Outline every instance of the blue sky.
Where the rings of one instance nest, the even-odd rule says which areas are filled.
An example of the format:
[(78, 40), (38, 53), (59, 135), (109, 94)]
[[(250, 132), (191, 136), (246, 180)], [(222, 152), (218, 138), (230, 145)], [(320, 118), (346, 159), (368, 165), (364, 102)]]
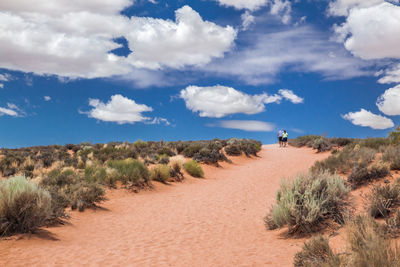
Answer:
[(69, 143), (147, 140), (190, 140), (237, 137), (258, 139), (265, 143), (274, 143), (277, 129), (287, 129), (290, 137), (307, 134), (324, 134), (328, 136), (363, 137), (387, 136), (400, 121), (400, 1), (366, 0), (337, 0), (333, 1), (239, 0), (168, 1), (156, 0), (89, 0), (74, 5), (66, 0), (39, 0), (33, 5), (29, 0), (16, 0), (0, 2), (0, 147), (15, 147)]

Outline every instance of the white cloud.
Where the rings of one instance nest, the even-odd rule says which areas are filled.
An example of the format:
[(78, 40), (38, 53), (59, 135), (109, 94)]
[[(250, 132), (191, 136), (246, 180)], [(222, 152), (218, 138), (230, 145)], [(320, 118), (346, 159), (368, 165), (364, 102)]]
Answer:
[(383, 0), (338, 0), (330, 2), (329, 6), (328, 11), (329, 14), (335, 16), (346, 16), (348, 15), (350, 10), (354, 8), (361, 8), (373, 6), (381, 3), (386, 2)]
[(384, 76), (378, 80), (378, 83), (384, 84), (395, 83), (400, 83), (400, 64), (398, 64), (398, 65), (381, 73), (377, 73), (379, 74), (378, 76), (383, 73), (384, 73)]
[(233, 7), (237, 9), (247, 9), (253, 11), (258, 9), (264, 6), (266, 6), (269, 1), (270, 0), (215, 0), (218, 1), (220, 5), (228, 6)]
[(1, 84), (0, 82), (0, 88), (4, 88), (4, 84)]
[(377, 103), (376, 103), (380, 111), (387, 115), (395, 116), (396, 115), (400, 115), (400, 85), (396, 86), (387, 90), (378, 98)]
[(0, 15), (0, 51), (8, 51), (0, 55), (0, 68), (30, 72), (41, 75), (50, 74), (75, 78), (80, 77), (84, 78), (107, 77), (114, 75), (127, 73), (130, 69), (124, 58), (113, 55), (108, 52), (121, 46), (111, 40), (119, 35), (119, 29), (125, 25), (125, 19), (120, 16), (94, 14), (89, 12), (69, 13), (54, 17), (46, 14), (36, 13), (14, 13), (3, 11)]
[(394, 127), (394, 124), (392, 120), (386, 117), (379, 115), (374, 114), (364, 109), (359, 110), (361, 111), (355, 112), (351, 112), (342, 116), (344, 119), (348, 120), (355, 125), (357, 125), (365, 127), (370, 127), (373, 129), (386, 129)]
[(92, 11), (93, 13), (106, 14), (117, 14), (123, 9), (131, 5), (135, 1), (131, 0), (88, 0), (82, 1), (60, 0), (53, 1), (51, 0), (45, 0), (37, 1), (33, 2), (29, 0), (15, 0), (11, 1), (0, 1), (0, 10), (4, 10), (15, 13), (38, 13), (50, 15), (54, 16), (58, 16), (66, 13), (88, 11)]
[(282, 23), (287, 24), (290, 22), (291, 18), (291, 2), (286, 0), (273, 0), (271, 3), (271, 8), (270, 13), (274, 15), (277, 15), (281, 17)]
[(50, 101), (51, 99), (51, 97), (49, 96), (44, 96), (44, 100), (46, 101)]
[[(202, 19), (199, 14), (188, 6), (184, 6), (176, 11), (176, 21), (139, 17), (129, 18), (120, 14), (123, 9), (133, 3), (131, 0), (70, 1), (64, 0), (34, 2), (26, 0), (0, 2), (0, 51), (8, 51), (0, 55), (0, 68), (34, 73), (40, 75), (54, 75), (71, 78), (90, 78), (120, 76), (127, 76), (141, 84), (149, 84), (153, 80), (150, 74), (143, 76), (138, 68), (160, 69), (164, 67), (179, 68), (189, 65), (200, 66), (208, 63), (214, 58), (223, 57), (224, 53), (230, 49), (236, 36), (236, 30), (229, 26), (222, 27)], [(118, 56), (109, 52), (122, 46), (113, 40), (119, 37), (125, 37), (132, 52), (128, 57)]]
[(400, 59), (400, 7), (386, 2), (380, 4), (371, 6), (364, 8), (355, 8), (351, 9), (347, 18), (346, 22), (341, 25), (336, 27), (335, 30), (338, 35), (344, 42), (345, 47), (355, 55), (363, 59), (372, 59), (395, 58)]
[(282, 98), (276, 95), (270, 96), (265, 93), (258, 95), (249, 95), (230, 87), (217, 85), (217, 86), (206, 87), (190, 86), (180, 92), (180, 96), (185, 102), (188, 109), (194, 112), (199, 112), (200, 117), (207, 117), (220, 118), (232, 114), (240, 113), (249, 114), (254, 114), (259, 113), (265, 110), (265, 103), (279, 102)]
[(210, 126), (214, 126), (231, 129), (237, 129), (246, 131), (259, 132), (268, 132), (273, 131), (275, 127), (273, 124), (265, 122), (260, 121), (248, 120), (227, 120), (225, 121), (221, 121), (213, 125), (208, 125)]
[(284, 98), (288, 100), (294, 104), (304, 103), (304, 99), (300, 97), (293, 93), (293, 91), (286, 89), (280, 89), (279, 92), (280, 95)]
[(117, 94), (112, 96), (110, 101), (106, 103), (103, 102), (98, 99), (89, 99), (89, 105), (94, 108), (87, 113), (89, 117), (104, 121), (111, 122), (115, 122), (119, 124), (133, 123), (138, 122), (147, 122), (151, 120), (151, 118), (143, 116), (143, 112), (150, 112), (154, 109), (143, 104), (138, 104), (133, 100)]
[(364, 67), (372, 65), (371, 63), (355, 58), (339, 44), (329, 40), (329, 35), (307, 26), (299, 26), (294, 28), (282, 30), (278, 32), (260, 32), (252, 34), (247, 38), (248, 42), (244, 48), (236, 50), (234, 52), (227, 54), (223, 60), (216, 60), (204, 68), (204, 71), (213, 73), (214, 75), (227, 76), (231, 76), (253, 85), (266, 84), (275, 82), (275, 76), (284, 69), (289, 71), (308, 72), (315, 72), (320, 73), (327, 79), (344, 79), (371, 74), (363, 70)]
[(236, 30), (229, 26), (223, 27), (217, 25), (211, 22), (204, 21), (198, 13), (188, 6), (184, 6), (176, 11), (176, 21), (139, 17), (132, 17), (129, 31), (125, 36), (128, 40), (130, 49), (135, 52), (128, 56), (128, 60), (133, 66), (141, 68), (157, 69), (165, 66), (175, 68), (181, 68), (187, 65), (194, 65), (198, 66), (206, 64), (210, 62), (212, 58), (223, 57), (224, 53), (230, 49), (236, 36)]
[(7, 108), (1, 107), (0, 108), (0, 116), (5, 115), (14, 116), (12, 117), (17, 117), (21, 115), (21, 114), (18, 113), (21, 111), (23, 113), (19, 107), (12, 103), (7, 103)]
[(251, 25), (253, 25), (255, 22), (255, 17), (247, 10), (241, 15), (242, 23), (242, 29), (245, 30), (249, 29)]

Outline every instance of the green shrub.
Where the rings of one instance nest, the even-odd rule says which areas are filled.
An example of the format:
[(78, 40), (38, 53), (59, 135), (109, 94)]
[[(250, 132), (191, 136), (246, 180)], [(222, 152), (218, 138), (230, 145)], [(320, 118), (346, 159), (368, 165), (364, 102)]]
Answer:
[(240, 145), (236, 144), (231, 144), (233, 145), (229, 145), (225, 147), (225, 151), (228, 155), (233, 156), (238, 156), (242, 155), (242, 151), (240, 147)]
[(400, 170), (400, 146), (388, 146), (384, 151), (382, 156), (382, 160), (389, 163), (392, 170)]
[(186, 157), (187, 157), (191, 158), (203, 148), (205, 147), (205, 145), (201, 143), (192, 143), (183, 150), (182, 154)]
[(400, 205), (400, 185), (397, 183), (392, 186), (388, 185), (377, 185), (372, 188), (370, 193), (367, 198), (370, 202), (369, 203), (368, 210), (371, 216), (376, 218), (377, 217), (388, 217), (394, 207)]
[(326, 139), (321, 137), (321, 138), (316, 139), (314, 140), (312, 148), (318, 150), (318, 152), (323, 152), (331, 150), (331, 145)]
[(380, 267), (384, 266), (391, 267), (400, 266), (400, 252), (386, 236), (385, 229), (372, 218), (368, 216), (362, 216), (358, 215), (355, 219), (349, 222), (347, 226), (347, 245), (348, 249), (347, 254), (347, 266), (357, 266)]
[(367, 139), (360, 140), (359, 143), (360, 147), (364, 147), (369, 148), (376, 150), (377, 150), (381, 147), (390, 145), (390, 140), (386, 138), (365, 138)]
[(340, 172), (344, 173), (356, 166), (366, 166), (374, 160), (376, 153), (375, 149), (367, 148), (362, 148), (358, 145), (354, 146), (347, 146), (340, 151), (330, 156), (326, 159), (322, 161), (317, 161), (311, 169), (315, 173), (327, 170), (331, 173)]
[(193, 159), (199, 162), (201, 162), (209, 164), (213, 164), (218, 165), (218, 161), (225, 161), (229, 162), (229, 161), (225, 155), (221, 152), (218, 150), (214, 150), (207, 148), (203, 148), (193, 156)]
[(24, 177), (16, 176), (4, 181), (0, 181), (0, 236), (16, 233), (23, 233), (32, 232), (45, 223), (51, 216), (51, 197), (49, 193), (36, 185), (28, 181)]
[(304, 243), (302, 250), (295, 255), (294, 260), (294, 267), (307, 267), (336, 266), (340, 266), (340, 259), (332, 250), (329, 245), (329, 240), (321, 235), (317, 235), (319, 236), (314, 237), (309, 241)]
[(191, 176), (200, 178), (204, 177), (204, 172), (201, 166), (198, 162), (194, 160), (187, 161), (189, 162), (184, 163), (184, 168)]
[(116, 170), (117, 179), (121, 181), (121, 182), (125, 184), (129, 184), (132, 186), (141, 186), (148, 185), (149, 181), (149, 172), (146, 166), (138, 160), (131, 159), (127, 160), (108, 161), (108, 166)]
[(71, 184), (76, 183), (78, 178), (77, 177), (73, 170), (69, 169), (65, 170), (64, 170), (57, 169), (53, 170), (44, 177), (41, 182), (41, 186), (46, 187), (56, 186), (57, 187), (62, 187)]
[(342, 178), (336, 175), (332, 175), (327, 172), (315, 173), (311, 173), (298, 175), (293, 182), (288, 182), (287, 180), (283, 180), (280, 188), (277, 193), (277, 204), (273, 207), (271, 216), (274, 223), (279, 227), (289, 226), (289, 233), (307, 233), (316, 231), (321, 227), (321, 223), (327, 219), (331, 219), (339, 223), (343, 223), (344, 212), (347, 203), (346, 201), (349, 190), (346, 186)]
[(94, 206), (96, 204), (106, 200), (105, 195), (105, 190), (99, 185), (95, 183), (79, 183), (72, 186), (69, 190), (69, 194), (71, 195), (70, 200), (70, 204), (72, 209), (78, 208), (79, 211), (84, 211), (85, 208)]
[(107, 184), (107, 173), (105, 168), (103, 167), (93, 165), (93, 166), (86, 167), (85, 170), (84, 174), (85, 176), (85, 180), (89, 183), (94, 183)]
[(167, 165), (161, 164), (159, 164), (150, 169), (150, 179), (156, 181), (163, 182), (161, 183), (166, 183), (170, 177), (170, 169)]
[(313, 145), (315, 140), (318, 139), (323, 138), (322, 136), (314, 135), (306, 135), (304, 136), (300, 136), (295, 139), (289, 139), (288, 144), (289, 142), (289, 145), (297, 147), (305, 147), (303, 146), (312, 147)]
[(369, 167), (361, 165), (359, 166), (355, 166), (350, 174), (348, 178), (348, 182), (351, 183), (353, 188), (356, 188), (360, 186), (370, 182), (378, 179), (383, 178), (390, 174), (389, 168), (383, 164), (374, 164), (370, 166)]
[(305, 243), (302, 251), (296, 254), (294, 261), (295, 267), (306, 266), (314, 267), (325, 266), (334, 267), (338, 266), (345, 267), (395, 267), (400, 266), (400, 252), (397, 246), (387, 238), (386, 229), (369, 216), (363, 216), (357, 215), (355, 218), (347, 223), (346, 251), (344, 253), (334, 254), (331, 249), (327, 239), (319, 236)]

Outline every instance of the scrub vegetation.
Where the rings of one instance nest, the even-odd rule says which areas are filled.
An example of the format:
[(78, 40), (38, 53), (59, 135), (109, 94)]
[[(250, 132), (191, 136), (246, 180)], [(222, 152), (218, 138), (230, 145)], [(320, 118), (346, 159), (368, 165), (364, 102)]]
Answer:
[[(298, 176), (291, 182), (283, 181), (280, 189), (277, 194), (277, 199), (276, 203), (265, 218), (266, 226), (270, 229), (288, 226), (288, 234), (305, 233), (318, 233), (322, 228), (317, 226), (329, 225), (331, 221), (339, 222), (338, 226), (345, 225), (347, 236), (346, 252), (336, 253), (330, 248), (328, 236), (317, 235), (305, 242), (302, 250), (295, 255), (294, 266), (370, 266), (374, 267), (383, 266), (400, 266), (400, 251), (392, 238), (400, 236), (400, 178), (395, 179), (400, 169), (400, 128), (398, 127), (386, 138), (351, 139), (347, 138), (329, 138), (313, 135), (303, 136), (290, 141), (291, 146), (301, 147), (305, 146), (313, 148), (318, 152), (331, 151), (331, 155), (324, 160), (316, 162), (308, 174)], [(368, 194), (363, 197), (365, 210), (345, 210), (352, 205), (349, 193), (361, 187), (368, 187)], [(324, 179), (326, 185), (322, 187)], [(329, 190), (329, 185), (334, 188)]]
[(204, 171), (199, 163), (218, 165), (220, 161), (230, 162), (225, 151), (227, 147), (235, 147), (240, 155), (255, 156), (261, 149), (261, 143), (255, 140), (239, 139), (234, 138), (227, 140), (163, 142), (143, 141), (139, 140), (133, 143), (123, 142), (113, 142), (106, 144), (93, 144), (88, 143), (32, 147), (17, 149), (0, 149), (0, 216), (0, 237), (20, 233), (35, 232), (40, 226), (56, 223), (61, 223), (68, 218), (67, 209), (83, 211), (88, 208), (95, 207), (106, 199), (106, 188), (125, 188), (136, 192), (140, 190), (152, 187), (152, 181), (165, 183), (174, 182), (181, 182), (184, 178), (184, 170), (193, 177), (204, 177)]

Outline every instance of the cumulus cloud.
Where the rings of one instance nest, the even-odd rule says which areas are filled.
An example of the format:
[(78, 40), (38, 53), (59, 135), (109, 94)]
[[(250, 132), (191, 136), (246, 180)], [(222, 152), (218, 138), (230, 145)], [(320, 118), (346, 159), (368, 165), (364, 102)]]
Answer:
[(231, 129), (237, 129), (246, 131), (257, 132), (268, 132), (273, 131), (275, 127), (273, 124), (261, 121), (249, 120), (224, 120), (226, 121), (221, 121), (215, 124), (209, 125), (210, 126), (214, 126)]
[(280, 95), (284, 98), (288, 100), (294, 104), (304, 103), (304, 99), (300, 97), (293, 93), (293, 91), (286, 89), (280, 89), (279, 92)]
[[(132, 4), (132, 0), (110, 0), (70, 2), (66, 0), (33, 2), (25, 0), (0, 2), (0, 51), (8, 51), (0, 54), (0, 68), (29, 72), (41, 75), (55, 75), (72, 78), (89, 78), (119, 76), (125, 75), (137, 80), (143, 79), (137, 68), (159, 69), (163, 67), (178, 68), (188, 65), (200, 66), (208, 63), (213, 58), (221, 57), (230, 49), (236, 36), (236, 30), (229, 26), (222, 27), (202, 19), (199, 14), (188, 6), (184, 6), (176, 11), (176, 21), (149, 18), (135, 17), (129, 18), (120, 14), (123, 9)], [(114, 55), (111, 51), (122, 46), (114, 40), (119, 37), (125, 37), (128, 41), (128, 45), (132, 53), (127, 57)]]
[(383, 84), (396, 83), (400, 83), (400, 64), (398, 64), (398, 65), (383, 72), (381, 73), (384, 73), (384, 76), (379, 79), (378, 82), (379, 83)]
[(203, 65), (209, 63), (212, 58), (224, 56), (224, 52), (229, 50), (236, 36), (236, 30), (229, 26), (223, 27), (217, 25), (211, 22), (204, 21), (198, 13), (188, 6), (184, 6), (176, 11), (176, 21), (139, 17), (131, 17), (131, 23), (130, 30), (125, 36), (129, 43), (129, 48), (135, 52), (128, 56), (128, 60), (133, 66), (143, 68), (157, 69), (165, 66), (175, 68), (180, 68), (186, 65)]
[(20, 112), (22, 112), (23, 113), (21, 109), (19, 107), (12, 103), (7, 103), (7, 107), (0, 107), (0, 116), (6, 115), (10, 116), (17, 117), (21, 115)]
[(291, 2), (286, 0), (273, 0), (271, 3), (271, 8), (270, 13), (274, 15), (277, 15), (281, 17), (282, 23), (287, 24), (290, 22), (291, 18)]
[(336, 26), (335, 30), (340, 39), (344, 42), (345, 48), (350, 51), (355, 55), (363, 59), (374, 59), (393, 58), (400, 59), (400, 7), (386, 2), (383, 3), (363, 8), (352, 8), (349, 12), (346, 22), (339, 26)]
[(253, 25), (255, 22), (255, 18), (250, 12), (246, 10), (241, 16), (242, 22), (242, 29), (245, 30), (249, 29), (251, 25)]
[(223, 60), (216, 60), (204, 68), (204, 71), (211, 72), (215, 75), (224, 76), (231, 76), (253, 85), (266, 84), (275, 82), (275, 76), (283, 69), (291, 71), (308, 72), (316, 72), (321, 74), (327, 79), (345, 79), (372, 74), (364, 70), (371, 63), (355, 58), (338, 43), (329, 40), (330, 36), (311, 27), (307, 26), (299, 26), (294, 28), (284, 29), (278, 32), (259, 32), (252, 34), (247, 38), (248, 42), (246, 46), (226, 55)]
[(4, 84), (1, 84), (0, 82), (0, 88), (4, 88)]
[(400, 115), (400, 85), (399, 85), (385, 91), (378, 99), (376, 103), (380, 111), (387, 115), (395, 116), (396, 115)]
[(51, 97), (49, 96), (44, 96), (44, 100), (47, 101), (51, 101)]
[(207, 87), (189, 86), (180, 92), (180, 98), (184, 99), (187, 108), (194, 112), (199, 112), (199, 116), (204, 117), (220, 118), (231, 114), (242, 113), (249, 115), (259, 113), (265, 110), (265, 103), (279, 102), (282, 98), (276, 94), (271, 96), (265, 93), (258, 95), (249, 95), (233, 88), (219, 85)]
[(386, 129), (394, 127), (394, 124), (392, 120), (386, 117), (372, 113), (371, 112), (364, 109), (359, 110), (361, 111), (355, 112), (351, 112), (342, 116), (344, 119), (348, 120), (355, 125), (357, 125), (365, 127), (369, 127), (373, 129)]
[(151, 107), (143, 104), (137, 104), (135, 101), (118, 94), (111, 96), (111, 100), (106, 103), (103, 102), (98, 99), (89, 99), (89, 105), (94, 108), (86, 113), (89, 117), (108, 122), (115, 122), (119, 124), (133, 123), (138, 122), (147, 122), (151, 121), (151, 117), (146, 117), (141, 113), (154, 111)]
[(328, 10), (328, 14), (330, 15), (337, 16), (346, 16), (348, 15), (350, 10), (354, 8), (361, 8), (373, 6), (382, 3), (386, 1), (384, 0), (338, 0), (330, 2)]
[(126, 7), (130, 6), (134, 1), (132, 0), (91, 0), (79, 1), (61, 0), (53, 1), (49, 0), (41, 1), (36, 1), (33, 3), (29, 0), (15, 0), (11, 1), (0, 1), (0, 10), (6, 10), (10, 12), (19, 13), (40, 13), (54, 16), (58, 16), (66, 13), (87, 11), (89, 10), (95, 13), (106, 14), (116, 14), (120, 11)]
[(256, 10), (264, 6), (266, 6), (269, 1), (270, 0), (215, 0), (218, 1), (220, 5), (228, 6), (233, 7), (237, 9), (241, 9)]

